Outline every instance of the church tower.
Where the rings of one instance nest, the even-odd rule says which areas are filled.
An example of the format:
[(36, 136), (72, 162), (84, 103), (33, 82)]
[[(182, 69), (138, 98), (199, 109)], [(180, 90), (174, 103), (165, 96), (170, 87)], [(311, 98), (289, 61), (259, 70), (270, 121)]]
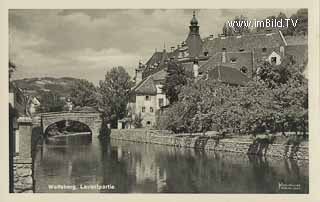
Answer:
[(189, 58), (190, 57), (194, 58), (199, 56), (202, 48), (202, 42), (199, 31), (198, 21), (195, 15), (195, 11), (193, 11), (193, 16), (190, 22), (189, 31), (188, 38), (187, 36), (186, 43), (188, 47), (189, 54)]

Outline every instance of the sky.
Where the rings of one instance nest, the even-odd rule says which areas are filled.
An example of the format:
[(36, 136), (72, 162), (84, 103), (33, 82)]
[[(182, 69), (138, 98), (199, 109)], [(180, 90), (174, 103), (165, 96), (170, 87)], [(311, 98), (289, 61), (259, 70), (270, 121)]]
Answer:
[[(69, 77), (82, 78), (98, 84), (99, 80), (104, 80), (104, 76), (112, 67), (123, 66), (131, 76), (134, 76), (134, 71), (140, 60), (144, 63), (149, 59), (156, 49), (161, 52), (165, 47), (168, 51), (171, 46), (176, 46), (186, 39), (189, 29), (189, 24), (192, 17), (193, 10), (152, 9), (108, 10), (98, 10), (94, 9), (84, 10), (59, 10), (45, 9), (29, 10), (9, 10), (9, 58), (19, 67), (14, 74), (14, 79), (38, 77)], [(232, 19), (236, 16), (243, 15), (250, 19), (263, 19), (268, 16), (277, 15), (282, 11), (288, 18), (298, 9), (213, 9), (207, 10), (196, 10), (196, 15), (199, 22), (201, 38), (207, 37), (212, 34), (216, 36), (220, 33), (225, 22)]]

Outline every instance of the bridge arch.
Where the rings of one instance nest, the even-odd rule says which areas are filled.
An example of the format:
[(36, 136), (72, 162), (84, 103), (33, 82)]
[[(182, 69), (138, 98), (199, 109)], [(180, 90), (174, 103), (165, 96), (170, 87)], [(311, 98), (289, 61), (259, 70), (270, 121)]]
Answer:
[(71, 120), (68, 120), (68, 123), (64, 122), (64, 120), (63, 120), (61, 121), (60, 121), (53, 123), (47, 127), (43, 134), (49, 135), (48, 134), (48, 132), (56, 126), (57, 128), (61, 128), (65, 127), (65, 129), (71, 129), (72, 132), (91, 132), (92, 134), (92, 129), (87, 125), (85, 123)]
[(41, 114), (41, 117), (42, 131), (44, 135), (46, 131), (49, 126), (55, 123), (62, 121), (73, 121), (82, 123), (87, 126), (91, 130), (92, 134), (92, 136), (98, 136), (100, 133), (101, 128), (102, 124), (102, 120), (100, 116), (100, 113), (92, 112), (56, 112), (52, 113), (47, 113)]

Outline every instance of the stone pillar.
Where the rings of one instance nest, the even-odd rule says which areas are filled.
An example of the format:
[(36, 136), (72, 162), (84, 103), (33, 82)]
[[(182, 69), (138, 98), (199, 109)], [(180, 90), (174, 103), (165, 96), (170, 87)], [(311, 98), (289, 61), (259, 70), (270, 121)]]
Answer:
[(14, 192), (17, 193), (33, 193), (34, 188), (33, 171), (32, 158), (31, 153), (31, 149), (32, 123), (32, 119), (29, 117), (21, 117), (18, 119), (19, 129), (19, 154), (18, 156), (14, 158), (14, 164), (13, 168), (14, 172)]
[(32, 159), (30, 158), (25, 158), (15, 157), (14, 160), (14, 164), (13, 168), (14, 172), (14, 182), (13, 189), (14, 193), (33, 193), (34, 187)]
[(29, 117), (20, 117), (18, 118), (19, 132), (19, 157), (22, 158), (31, 158), (31, 146), (32, 128), (32, 119)]

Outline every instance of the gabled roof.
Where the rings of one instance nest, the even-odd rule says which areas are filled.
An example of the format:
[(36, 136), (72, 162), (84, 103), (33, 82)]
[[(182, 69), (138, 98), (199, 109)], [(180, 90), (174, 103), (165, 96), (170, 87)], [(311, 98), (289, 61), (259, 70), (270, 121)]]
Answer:
[(233, 85), (244, 85), (251, 80), (244, 74), (238, 70), (234, 68), (226, 66), (218, 65), (213, 69), (208, 71), (208, 79), (211, 79), (219, 81), (225, 83)]
[(146, 78), (133, 88), (132, 89), (136, 94), (151, 95), (153, 95), (157, 94), (157, 90), (156, 85), (164, 81), (166, 77), (167, 73), (165, 69), (163, 69), (151, 75)]
[(157, 91), (154, 80), (153, 81), (152, 75), (148, 77), (141, 82), (136, 86), (134, 90), (135, 94), (151, 95), (155, 95), (157, 92)]
[(262, 34), (252, 34), (237, 36), (232, 36), (213, 38), (214, 39), (206, 38), (205, 40), (202, 48), (202, 52), (207, 51), (208, 51), (209, 55), (213, 55), (218, 52), (220, 52), (224, 49), (229, 52), (238, 52), (242, 49), (244, 51), (250, 51), (254, 48), (275, 47), (283, 46), (287, 45), (279, 31), (274, 33)]

